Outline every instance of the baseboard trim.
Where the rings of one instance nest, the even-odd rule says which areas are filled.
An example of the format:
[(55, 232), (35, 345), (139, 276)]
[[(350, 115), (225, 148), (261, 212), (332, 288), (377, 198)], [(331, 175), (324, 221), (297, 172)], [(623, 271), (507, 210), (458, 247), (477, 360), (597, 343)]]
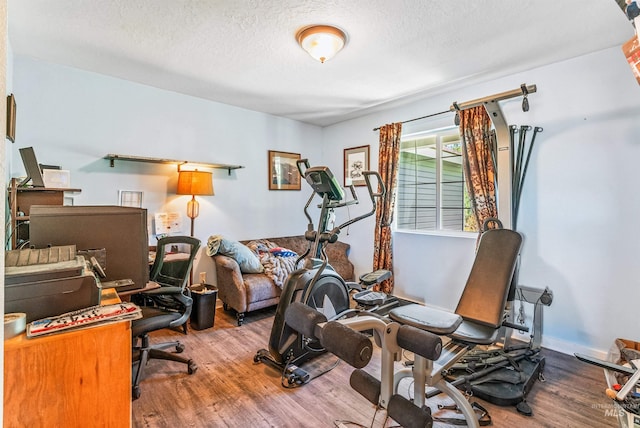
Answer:
[(548, 349), (558, 352), (570, 355), (577, 353), (583, 354), (597, 358), (603, 359), (607, 360), (608, 350), (602, 350), (580, 345), (547, 336), (542, 338), (542, 347)]

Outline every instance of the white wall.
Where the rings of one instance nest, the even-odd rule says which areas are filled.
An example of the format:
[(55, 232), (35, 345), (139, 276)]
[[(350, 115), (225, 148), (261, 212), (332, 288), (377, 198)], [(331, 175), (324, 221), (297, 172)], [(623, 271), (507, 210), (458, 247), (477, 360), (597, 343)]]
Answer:
[[(462, 102), (517, 88), (523, 83), (537, 84), (538, 92), (529, 96), (531, 110), (526, 114), (520, 110), (520, 99), (500, 103), (509, 124), (540, 126), (545, 129), (537, 138), (523, 192), (518, 227), (525, 237), (519, 283), (538, 288), (550, 287), (554, 294), (553, 305), (544, 309), (544, 345), (565, 352), (584, 352), (603, 356), (617, 337), (640, 340), (635, 317), (640, 296), (640, 228), (636, 226), (640, 203), (637, 193), (640, 152), (640, 90), (620, 49), (612, 48), (607, 50), (489, 82), (472, 86), (328, 127), (324, 129), (324, 153), (330, 167), (340, 170), (343, 148), (371, 144), (373, 168), (377, 166), (378, 134), (372, 128), (388, 123), (410, 119), (445, 110), (455, 101)], [(473, 258), (474, 239), (394, 233), (394, 257), (397, 294), (436, 306), (454, 309)], [(372, 256), (372, 220), (365, 224), (353, 225), (351, 235), (340, 237), (352, 244), (352, 255), (358, 274), (370, 269)], [(405, 125), (403, 132), (452, 124), (452, 114)]]
[[(294, 152), (311, 159), (320, 159), (322, 128), (290, 120), (209, 101), (76, 69), (16, 56), (14, 68), (14, 91), (18, 105), (16, 141), (12, 148), (14, 158), (19, 160), (18, 147), (33, 146), (39, 162), (61, 166), (71, 171), (71, 186), (83, 189), (74, 198), (74, 205), (117, 205), (119, 190), (144, 191), (143, 203), (151, 218), (157, 212), (185, 212), (189, 196), (176, 196), (177, 168), (171, 165), (117, 162), (113, 169), (103, 157), (109, 153), (241, 165), (246, 168), (232, 171), (230, 176), (226, 170), (213, 170), (215, 197), (199, 197), (200, 215), (195, 222), (195, 235), (205, 244), (211, 234), (222, 234), (233, 239), (242, 239), (301, 234), (307, 228), (301, 209), (308, 196), (306, 191), (268, 191), (267, 150)], [(194, 272), (208, 272), (208, 280), (215, 281), (212, 261), (207, 257), (198, 257)], [(14, 167), (13, 175), (24, 175), (22, 165), (18, 160)], [(184, 215), (185, 234), (189, 233), (189, 219)]]

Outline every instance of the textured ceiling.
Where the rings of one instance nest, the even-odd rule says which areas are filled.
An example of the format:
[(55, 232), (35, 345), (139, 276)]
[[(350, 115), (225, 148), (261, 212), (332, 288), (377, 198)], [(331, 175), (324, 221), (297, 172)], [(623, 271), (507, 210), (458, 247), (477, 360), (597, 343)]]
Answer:
[[(49, 0), (8, 0), (9, 36), (14, 53), (95, 72), (203, 98), (324, 126), (362, 115), (379, 107), (423, 96), (456, 86), (491, 79), (621, 44), (633, 35), (633, 29), (614, 0), (480, 0), (456, 2), (449, 0)], [(337, 56), (323, 64), (312, 59), (295, 43), (296, 30), (311, 24), (332, 24), (348, 33), (347, 45)]]

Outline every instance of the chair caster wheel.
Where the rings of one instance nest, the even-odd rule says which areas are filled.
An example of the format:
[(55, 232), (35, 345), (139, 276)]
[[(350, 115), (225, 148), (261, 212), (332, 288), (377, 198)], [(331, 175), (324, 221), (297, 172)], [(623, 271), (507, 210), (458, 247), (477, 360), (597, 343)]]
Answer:
[(134, 386), (132, 389), (132, 399), (135, 400), (139, 398), (141, 394), (140, 387), (138, 386)]
[(191, 360), (188, 363), (188, 374), (190, 375), (194, 374), (197, 370), (197, 364)]
[(242, 326), (242, 325), (244, 321), (245, 314), (243, 311), (242, 313), (238, 313), (236, 314), (237, 322), (237, 326)]
[(177, 345), (176, 346), (175, 348), (177, 353), (182, 353), (185, 349), (185, 348), (184, 344), (181, 343)]

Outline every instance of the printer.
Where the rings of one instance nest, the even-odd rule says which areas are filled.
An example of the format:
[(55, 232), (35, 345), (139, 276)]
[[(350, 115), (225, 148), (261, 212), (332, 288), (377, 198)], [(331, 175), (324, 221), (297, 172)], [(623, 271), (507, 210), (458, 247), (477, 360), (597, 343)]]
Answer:
[(41, 249), (32, 249), (7, 251), (5, 255), (5, 313), (26, 313), (26, 322), (28, 322), (100, 304), (101, 286), (93, 270), (83, 257), (76, 254), (75, 246), (66, 246)]

